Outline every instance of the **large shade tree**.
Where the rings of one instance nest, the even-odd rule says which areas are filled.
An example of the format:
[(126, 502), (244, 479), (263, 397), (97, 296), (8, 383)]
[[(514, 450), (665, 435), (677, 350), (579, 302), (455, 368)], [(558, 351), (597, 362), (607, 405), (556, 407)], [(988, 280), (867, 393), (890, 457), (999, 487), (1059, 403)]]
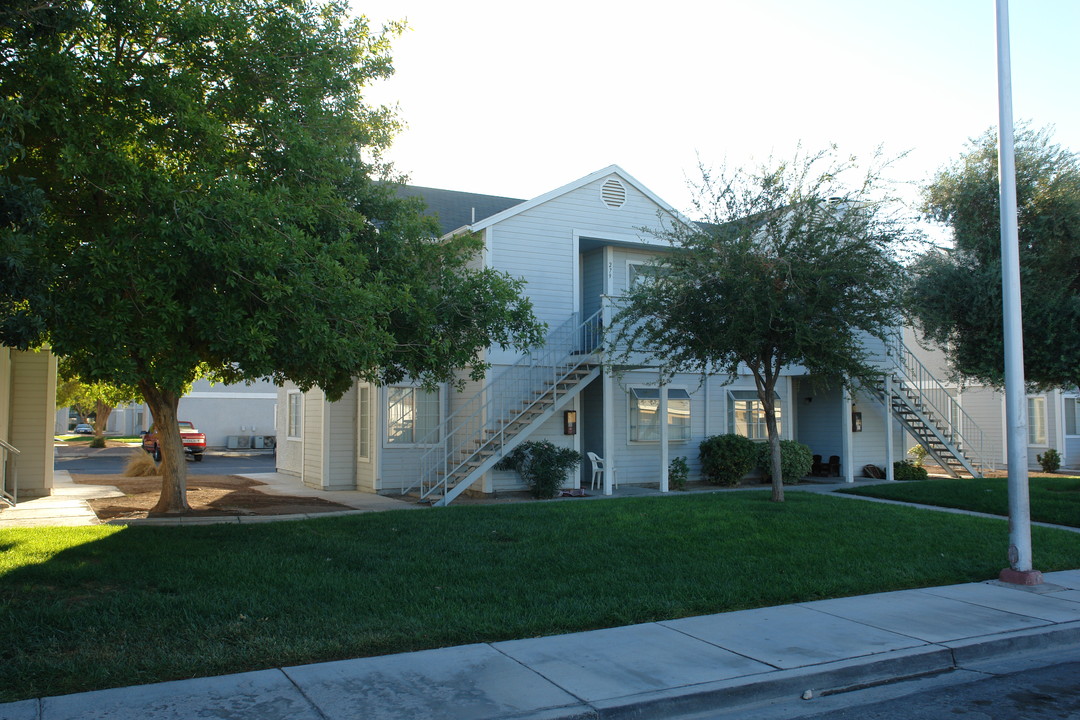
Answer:
[[(923, 334), (943, 349), (953, 371), (960, 377), (999, 387), (1004, 385), (1004, 353), (997, 136), (994, 129), (971, 141), (963, 156), (941, 169), (924, 191), (923, 208), (928, 217), (951, 230), (952, 246), (927, 252), (913, 264), (914, 280), (907, 300)], [(1015, 136), (1016, 179), (1025, 379), (1034, 386), (1045, 388), (1080, 385), (1080, 163), (1076, 154), (1054, 143), (1050, 131), (1021, 128)]]
[(82, 379), (136, 386), (150, 408), (161, 434), (163, 489), (154, 513), (186, 512), (185, 469), (176, 415), (179, 397), (201, 367), (218, 381), (233, 382), (265, 377), (323, 389), (331, 400), (341, 396), (358, 376), (377, 383), (410, 377), (428, 383), (450, 380), (458, 368), (483, 373), (482, 350), (490, 344), (521, 347), (537, 342), (539, 330), (516, 280), (468, 265), (478, 248), (474, 237), (432, 242), (436, 230), (411, 201), (398, 199), (381, 156), (398, 125), (391, 110), (364, 102), (365, 87), (393, 72), (388, 43), (399, 27), (375, 31), (363, 18), (351, 19), (343, 2), (318, 0), (14, 0), (0, 7), (0, 178), (5, 190), (0, 240), (0, 340), (19, 348), (48, 343)]
[(630, 288), (610, 339), (623, 362), (656, 364), (665, 379), (681, 372), (727, 375), (751, 372), (763, 408), (771, 450), (772, 500), (784, 500), (775, 401), (777, 384), (784, 366), (803, 366), (808, 372), (837, 378), (844, 383), (873, 382), (879, 373), (869, 338), (885, 340), (898, 324), (898, 300), (903, 274), (895, 253), (908, 234), (894, 203), (890, 202), (882, 172), (888, 165), (877, 156), (865, 170), (832, 149), (813, 154), (799, 153), (790, 161), (717, 172), (702, 169), (702, 180), (694, 185), (694, 212), (703, 222), (673, 224), (657, 235), (672, 245), (648, 280)]

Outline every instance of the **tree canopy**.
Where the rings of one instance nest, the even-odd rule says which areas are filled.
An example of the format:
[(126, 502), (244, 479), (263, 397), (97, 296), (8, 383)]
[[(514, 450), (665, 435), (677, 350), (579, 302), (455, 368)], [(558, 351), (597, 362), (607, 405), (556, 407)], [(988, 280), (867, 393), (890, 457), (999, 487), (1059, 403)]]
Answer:
[(909, 235), (888, 199), (882, 173), (887, 164), (877, 159), (861, 172), (853, 158), (840, 157), (835, 148), (756, 168), (702, 172), (701, 182), (695, 185), (695, 211), (705, 222), (672, 225), (657, 235), (672, 245), (649, 280), (631, 287), (624, 308), (616, 315), (614, 342), (625, 362), (646, 357), (667, 377), (681, 371), (732, 376), (748, 371), (753, 375), (765, 413), (772, 454), (773, 500), (783, 500), (778, 431), (775, 415), (775, 389), (783, 367), (802, 365), (807, 371), (847, 382), (876, 375), (867, 337), (885, 338), (899, 324), (898, 299), (904, 273), (896, 258), (896, 246)]
[(48, 343), (83, 380), (137, 386), (150, 407), (162, 436), (164, 486), (159, 512), (184, 511), (182, 450), (174, 416), (179, 396), (202, 365), (216, 381), (234, 382), (265, 377), (324, 389), (331, 400), (343, 394), (357, 377), (383, 383), (409, 377), (429, 383), (450, 380), (461, 367), (483, 373), (482, 350), (490, 344), (523, 347), (536, 341), (540, 333), (516, 280), (468, 264), (479, 247), (472, 237), (433, 242), (437, 227), (421, 216), (416, 202), (398, 197), (382, 154), (399, 124), (391, 110), (364, 102), (364, 88), (391, 73), (390, 41), (400, 25), (374, 31), (364, 18), (350, 19), (344, 2), (316, 0), (93, 0), (89, 2), (16, 0), (0, 9), (0, 178), (5, 190), (0, 229), (0, 341), (20, 348)]
[[(942, 348), (955, 374), (1000, 388), (1004, 383), (1004, 355), (997, 132), (990, 130), (972, 141), (960, 159), (942, 168), (923, 192), (923, 210), (927, 216), (951, 229), (952, 247), (934, 250), (917, 259), (908, 304), (924, 336)], [(1042, 388), (1080, 386), (1080, 163), (1076, 154), (1053, 143), (1051, 131), (1022, 128), (1015, 135), (1016, 182), (1024, 348), (1024, 375), (1029, 384)]]

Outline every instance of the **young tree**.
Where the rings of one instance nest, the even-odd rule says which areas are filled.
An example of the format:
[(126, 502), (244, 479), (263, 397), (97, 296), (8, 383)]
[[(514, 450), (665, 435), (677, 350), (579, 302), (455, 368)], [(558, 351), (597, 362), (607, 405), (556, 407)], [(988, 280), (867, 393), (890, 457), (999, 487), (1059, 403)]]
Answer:
[(381, 155), (398, 125), (392, 111), (364, 103), (364, 87), (392, 73), (389, 42), (399, 26), (374, 32), (363, 18), (349, 20), (346, 4), (335, 0), (91, 0), (82, 3), (14, 0), (0, 8), (0, 86), (3, 90), (0, 176), (24, 198), (0, 233), (0, 341), (20, 348), (48, 342), (85, 381), (135, 386), (150, 407), (161, 439), (163, 490), (153, 513), (186, 513), (185, 468), (176, 412), (179, 397), (201, 366), (218, 382), (265, 378), (324, 388), (330, 400), (340, 397), (357, 377), (387, 383), (409, 376), (427, 383), (449, 380), (460, 367), (482, 373), (481, 350), (490, 345), (524, 347), (538, 340), (539, 330), (515, 280), (466, 265), (479, 247), (474, 237), (434, 243), (435, 228), (411, 201), (396, 198)]
[(94, 413), (95, 419), (93, 424), (95, 437), (103, 438), (110, 415), (117, 406), (125, 404), (142, 403), (142, 397), (134, 386), (119, 386), (104, 381), (84, 382), (73, 369), (64, 357), (58, 363), (58, 379), (56, 393), (56, 404), (57, 408), (70, 407), (75, 409), (81, 420)]
[(897, 244), (908, 236), (882, 191), (884, 163), (876, 158), (869, 170), (860, 172), (853, 158), (840, 158), (834, 148), (770, 166), (712, 173), (702, 167), (702, 180), (695, 187), (695, 211), (705, 222), (693, 225), (673, 225), (658, 235), (673, 246), (649, 281), (631, 288), (624, 308), (615, 316), (613, 343), (624, 360), (650, 358), (667, 378), (680, 371), (732, 376), (750, 370), (764, 411), (770, 445), (774, 502), (784, 499), (774, 392), (782, 367), (800, 365), (809, 372), (841, 377), (845, 382), (874, 379), (878, 373), (865, 342), (868, 336), (885, 339), (898, 323), (897, 301), (904, 276), (896, 258)]
[[(1004, 355), (997, 135), (992, 129), (970, 143), (962, 158), (942, 169), (923, 192), (923, 212), (952, 230), (952, 248), (932, 250), (913, 264), (914, 278), (907, 301), (924, 335), (943, 349), (955, 374), (1001, 388), (1004, 383)], [(1044, 388), (1080, 385), (1080, 163), (1076, 154), (1053, 143), (1050, 131), (1022, 128), (1016, 134), (1015, 147), (1025, 378), (1031, 385)]]

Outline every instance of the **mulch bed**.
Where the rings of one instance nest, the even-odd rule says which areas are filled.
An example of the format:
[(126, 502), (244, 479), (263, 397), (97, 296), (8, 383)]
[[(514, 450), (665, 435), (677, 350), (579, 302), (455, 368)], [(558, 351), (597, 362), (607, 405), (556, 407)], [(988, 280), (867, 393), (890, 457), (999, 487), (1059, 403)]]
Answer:
[[(352, 509), (348, 507), (315, 497), (290, 496), (265, 494), (257, 488), (266, 484), (247, 478), (229, 475), (189, 475), (187, 481), (187, 500), (192, 509), (192, 516), (278, 515), (329, 512)], [(71, 479), (80, 484), (114, 486), (124, 493), (124, 497), (88, 500), (89, 504), (101, 520), (146, 518), (160, 496), (161, 476), (131, 477), (120, 475), (101, 475), (73, 474)]]

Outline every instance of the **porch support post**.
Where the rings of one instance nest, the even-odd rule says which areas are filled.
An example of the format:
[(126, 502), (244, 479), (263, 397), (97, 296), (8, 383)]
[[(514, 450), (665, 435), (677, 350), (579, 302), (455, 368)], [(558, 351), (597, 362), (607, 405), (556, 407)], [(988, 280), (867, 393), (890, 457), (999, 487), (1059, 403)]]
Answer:
[(669, 458), (668, 397), (668, 390), (666, 385), (660, 383), (659, 390), (659, 401), (658, 416), (660, 431), (660, 491), (664, 493), (669, 492), (669, 481), (668, 474)]
[(892, 388), (892, 381), (889, 372), (884, 377), (884, 413), (886, 440), (886, 459), (885, 476), (888, 481), (894, 481), (894, 446), (895, 432), (894, 421), (891, 404)]
[(841, 422), (842, 436), (842, 462), (844, 482), (854, 483), (853, 458), (852, 415), (852, 397), (849, 389), (845, 386), (842, 391), (842, 400), (841, 404), (842, 412)]
[[(604, 460), (603, 495), (612, 495), (614, 458), (615, 454), (614, 429), (614, 382), (610, 368), (602, 368), (603, 418), (603, 456)], [(611, 326), (611, 305), (609, 299), (605, 296), (602, 300), (603, 315), (603, 326), (605, 330)]]

